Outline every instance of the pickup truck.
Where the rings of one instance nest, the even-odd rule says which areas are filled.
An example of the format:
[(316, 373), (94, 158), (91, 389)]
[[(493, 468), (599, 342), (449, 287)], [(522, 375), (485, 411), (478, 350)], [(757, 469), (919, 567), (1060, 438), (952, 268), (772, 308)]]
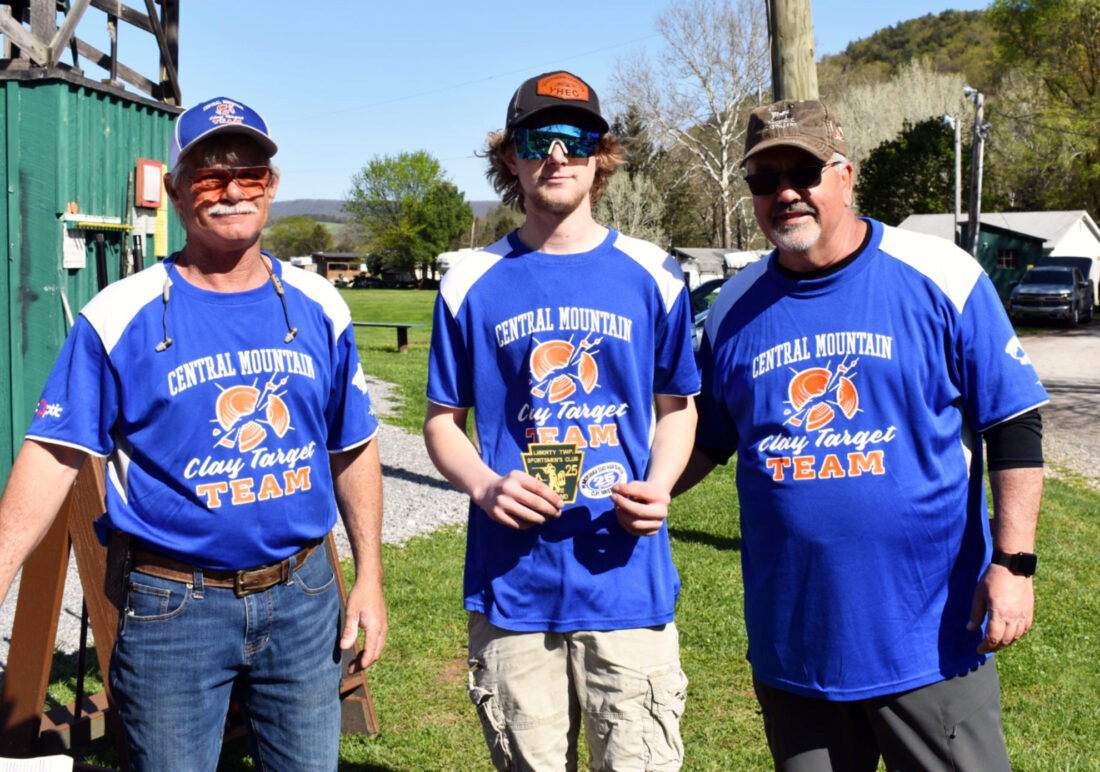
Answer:
[(1062, 321), (1074, 327), (1082, 320), (1091, 320), (1095, 295), (1091, 280), (1085, 280), (1077, 267), (1042, 265), (1029, 269), (1011, 292), (1008, 303), (1009, 314), (1015, 320), (1027, 318), (1043, 318)]

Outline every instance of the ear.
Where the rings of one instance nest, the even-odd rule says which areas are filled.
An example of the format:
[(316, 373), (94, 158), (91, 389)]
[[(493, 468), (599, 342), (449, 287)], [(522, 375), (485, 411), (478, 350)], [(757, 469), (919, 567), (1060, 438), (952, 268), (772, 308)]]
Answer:
[(269, 202), (273, 200), (275, 196), (280, 178), (279, 173), (274, 172), (265, 192), (265, 194)]
[(843, 198), (844, 203), (847, 208), (851, 208), (854, 203), (854, 166), (850, 160), (838, 169), (841, 175)]
[(179, 189), (175, 186), (174, 177), (167, 173), (163, 177), (163, 183), (169, 199), (175, 208), (179, 211), (181, 204), (179, 193)]
[(502, 160), (506, 166), (513, 175), (518, 176), (518, 166), (516, 153), (514, 143), (509, 143), (509, 146), (504, 149), (502, 155)]

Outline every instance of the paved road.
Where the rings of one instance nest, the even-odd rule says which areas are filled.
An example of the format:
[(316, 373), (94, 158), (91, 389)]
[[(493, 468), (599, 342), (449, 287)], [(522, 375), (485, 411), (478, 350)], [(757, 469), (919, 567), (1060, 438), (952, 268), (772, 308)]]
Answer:
[(1084, 478), (1100, 489), (1100, 320), (1071, 330), (1052, 328), (1038, 335), (1023, 337), (1022, 345), (1036, 368), (1051, 398), (1050, 404), (1042, 409), (1044, 424), (1044, 450), (1050, 474), (1058, 474), (1060, 467)]

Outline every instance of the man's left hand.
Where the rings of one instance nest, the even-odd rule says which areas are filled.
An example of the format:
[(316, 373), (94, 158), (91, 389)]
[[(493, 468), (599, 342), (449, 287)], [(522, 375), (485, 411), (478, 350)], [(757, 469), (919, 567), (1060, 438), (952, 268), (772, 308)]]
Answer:
[(980, 628), (982, 621), (988, 617), (985, 636), (976, 650), (980, 653), (994, 652), (1005, 648), (1021, 638), (1030, 628), (1033, 622), (1034, 604), (1033, 582), (1031, 578), (1014, 574), (1005, 567), (998, 565), (990, 565), (978, 584), (973, 601), (971, 615), (967, 628), (972, 631)]
[(668, 508), (670, 500), (670, 494), (668, 490), (653, 482), (636, 480), (628, 483), (618, 483), (612, 489), (611, 498), (616, 507), (616, 512), (619, 522), (626, 531), (634, 535), (645, 536), (656, 534), (668, 516)]
[(346, 650), (355, 648), (360, 628), (364, 631), (365, 637), (362, 650), (353, 659), (349, 666), (349, 674), (354, 674), (364, 670), (379, 659), (384, 647), (388, 626), (386, 609), (381, 587), (372, 582), (356, 580), (348, 596), (346, 607), (346, 620), (340, 642), (340, 648)]

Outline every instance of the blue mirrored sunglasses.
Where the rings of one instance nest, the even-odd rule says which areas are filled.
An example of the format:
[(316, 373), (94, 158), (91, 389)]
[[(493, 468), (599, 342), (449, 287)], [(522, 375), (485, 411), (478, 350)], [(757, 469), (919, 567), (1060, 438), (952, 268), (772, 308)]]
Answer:
[(541, 160), (549, 158), (555, 143), (560, 143), (566, 156), (572, 158), (586, 158), (595, 154), (599, 144), (600, 134), (569, 125), (558, 124), (535, 128), (517, 128), (513, 130), (517, 157), (526, 160)]

